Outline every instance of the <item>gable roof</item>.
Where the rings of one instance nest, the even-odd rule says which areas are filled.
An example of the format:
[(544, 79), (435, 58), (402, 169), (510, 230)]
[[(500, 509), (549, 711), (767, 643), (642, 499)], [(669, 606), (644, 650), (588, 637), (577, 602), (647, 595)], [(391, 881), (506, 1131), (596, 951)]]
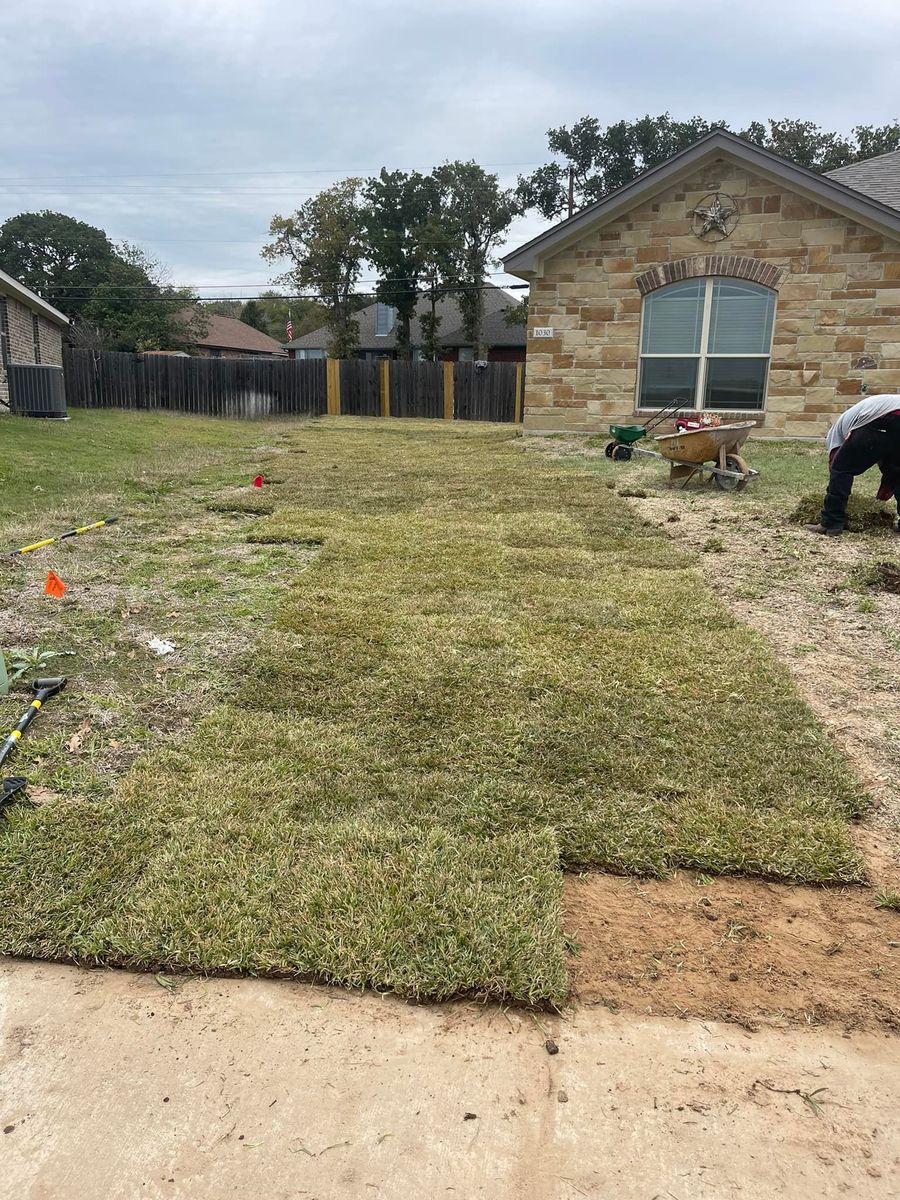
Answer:
[(200, 310), (208, 325), (207, 332), (202, 336), (190, 339), (192, 345), (214, 349), (225, 349), (260, 354), (283, 355), (281, 345), (276, 339), (238, 319), (204, 311), (201, 304)]
[(888, 205), (900, 209), (900, 149), (848, 165), (827, 173), (829, 177), (857, 191)]
[[(496, 285), (487, 284), (484, 291), (484, 328), (487, 342), (492, 345), (525, 346), (525, 326), (507, 327), (502, 319), (502, 314), (519, 302), (512, 295)], [(461, 337), (462, 318), (457, 299), (450, 295), (437, 300), (436, 315), (440, 320), (438, 341), (443, 345), (468, 345), (470, 341)], [(396, 326), (386, 335), (375, 335), (377, 303), (372, 303), (354, 315), (359, 327), (359, 350), (384, 350), (396, 348)], [(323, 326), (282, 345), (287, 349), (326, 349), (330, 338), (327, 328)], [(417, 300), (416, 313), (411, 323), (411, 342), (414, 347), (422, 341), (421, 319), (432, 311), (428, 294), (421, 294)], [(497, 324), (512, 335), (512, 340), (499, 340), (503, 335)], [(498, 334), (496, 340), (490, 336), (489, 330)], [(447, 329), (453, 334), (444, 334)]]
[(900, 210), (849, 186), (840, 180), (809, 170), (724, 130), (715, 129), (664, 162), (648, 169), (633, 180), (552, 227), (517, 249), (503, 260), (506, 272), (525, 278), (535, 273), (543, 256), (555, 252), (581, 237), (591, 228), (607, 224), (707, 160), (723, 156), (782, 180), (791, 187), (835, 211), (873, 227), (895, 238), (900, 237)]
[(34, 311), (44, 316), (48, 319), (62, 326), (66, 326), (70, 323), (66, 316), (25, 285), (21, 283), (0, 269), (0, 295), (9, 295), (18, 300)]
[[(506, 321), (506, 312), (517, 305), (513, 305), (485, 314), (482, 323), (482, 335), (486, 346), (493, 347), (524, 347), (526, 343), (526, 330), (524, 324), (511, 324)], [(439, 340), (443, 347), (454, 348), (471, 345), (471, 340), (461, 326), (445, 334), (440, 332)]]

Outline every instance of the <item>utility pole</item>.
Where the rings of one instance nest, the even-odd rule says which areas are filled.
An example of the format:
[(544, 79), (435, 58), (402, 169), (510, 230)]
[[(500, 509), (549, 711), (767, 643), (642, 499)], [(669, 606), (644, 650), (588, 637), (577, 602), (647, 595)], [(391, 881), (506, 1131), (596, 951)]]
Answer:
[(574, 211), (574, 198), (575, 168), (571, 164), (568, 171), (568, 216), (572, 218)]

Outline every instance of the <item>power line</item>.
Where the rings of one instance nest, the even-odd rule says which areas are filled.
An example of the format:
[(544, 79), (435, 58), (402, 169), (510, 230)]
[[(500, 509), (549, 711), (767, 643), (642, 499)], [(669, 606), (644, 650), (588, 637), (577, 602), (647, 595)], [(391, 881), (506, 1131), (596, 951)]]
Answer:
[[(194, 283), (170, 284), (122, 284), (108, 289), (106, 294), (112, 293), (142, 291), (152, 290), (163, 285), (179, 289), (197, 290), (215, 288), (274, 288), (272, 281), (257, 283), (243, 281), (241, 282), (227, 283), (219, 282), (215, 284), (205, 285)], [(398, 277), (375, 277), (356, 280), (357, 285), (387, 283), (402, 284), (408, 282), (408, 276)], [(62, 284), (54, 286), (53, 295), (69, 290), (86, 291), (86, 285), (72, 284)], [(484, 273), (491, 277), (508, 274), (503, 271), (494, 271)], [(324, 286), (342, 284), (341, 280), (327, 281)], [(101, 284), (92, 286), (105, 286)]]
[[(61, 175), (0, 177), (0, 184), (66, 181), (76, 179), (137, 179), (211, 177), (327, 174), (344, 175), (365, 175), (372, 172), (379, 172), (383, 167), (349, 168), (320, 168), (309, 168), (240, 170), (169, 172), (141, 172), (111, 173), (102, 171), (77, 175)], [(544, 165), (540, 162), (507, 162), (478, 164), (486, 168), (522, 167)], [(416, 170), (419, 168), (390, 168), (394, 170)]]
[[(144, 303), (168, 303), (181, 302), (185, 304), (196, 302), (209, 303), (225, 301), (272, 300), (321, 300), (321, 292), (306, 292), (289, 294), (280, 293), (276, 296), (268, 297), (257, 295), (235, 296), (231, 295), (198, 297), (196, 301), (192, 301), (187, 298), (172, 296), (136, 296), (105, 293), (99, 297), (92, 295), (62, 297), (66, 303), (89, 302), (95, 299), (128, 300), (138, 300)], [(452, 287), (443, 286), (437, 289), (440, 294), (438, 298), (463, 292), (486, 291), (494, 289), (496, 285), (486, 284), (478, 286), (461, 285)], [(526, 283), (505, 285), (501, 290), (511, 291), (528, 289), (530, 285)], [(370, 293), (353, 293), (354, 298), (366, 299)]]

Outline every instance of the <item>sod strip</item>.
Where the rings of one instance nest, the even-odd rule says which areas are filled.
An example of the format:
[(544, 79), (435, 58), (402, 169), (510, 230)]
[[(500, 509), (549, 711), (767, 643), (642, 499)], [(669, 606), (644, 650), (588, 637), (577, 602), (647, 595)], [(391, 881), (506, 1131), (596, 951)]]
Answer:
[(192, 812), (177, 802), (148, 805), (140, 800), (108, 806), (86, 821), (76, 807), (38, 813), (30, 822), (17, 815), (14, 829), (0, 840), (0, 936), (6, 953), (137, 968), (293, 976), (353, 986), (376, 985), (416, 999), (440, 999), (463, 994), (561, 1004), (567, 989), (559, 915), (561, 881), (555, 837), (549, 829), (486, 839), (455, 837), (444, 830), (405, 830), (366, 820), (304, 824), (267, 809), (263, 794), (252, 822), (239, 810), (220, 812), (203, 802), (220, 786), (215, 778), (193, 778), (199, 802)]

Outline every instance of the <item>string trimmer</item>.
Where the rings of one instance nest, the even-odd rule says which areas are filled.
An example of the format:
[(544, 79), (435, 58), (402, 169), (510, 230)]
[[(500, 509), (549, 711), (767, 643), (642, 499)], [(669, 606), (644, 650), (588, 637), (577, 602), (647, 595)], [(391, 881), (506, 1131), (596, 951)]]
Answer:
[[(66, 685), (68, 678), (61, 676), (35, 679), (32, 684), (34, 698), (0, 748), (0, 766), (8, 758), (28, 727), (35, 718), (45, 702), (61, 691)], [(4, 779), (0, 788), (0, 807), (24, 791), (27, 782), (23, 777), (15, 776)]]

